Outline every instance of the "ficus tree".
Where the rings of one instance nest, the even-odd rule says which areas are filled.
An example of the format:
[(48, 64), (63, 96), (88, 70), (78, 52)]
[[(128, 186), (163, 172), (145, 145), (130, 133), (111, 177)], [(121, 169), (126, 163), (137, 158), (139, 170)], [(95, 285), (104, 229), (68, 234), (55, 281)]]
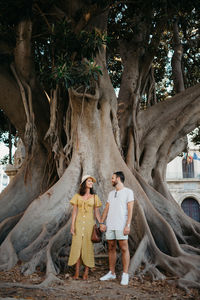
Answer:
[[(129, 244), (131, 253), (130, 274), (149, 274), (154, 279), (161, 279), (171, 275), (177, 284), (184, 287), (199, 287), (200, 271), (200, 224), (185, 215), (173, 198), (168, 189), (165, 176), (167, 163), (186, 148), (186, 135), (199, 125), (200, 100), (199, 67), (199, 7), (197, 1), (152, 1), (148, 3), (141, 1), (100, 1), (84, 0), (62, 1), (8, 1), (0, 1), (1, 10), (0, 21), (0, 107), (15, 127), (26, 148), (26, 158), (19, 172), (0, 196), (1, 209), (0, 214), (0, 269), (5, 270), (12, 268), (20, 259), (23, 273), (30, 274), (38, 268), (45, 270), (47, 276), (42, 285), (48, 285), (66, 265), (71, 236), (69, 231), (71, 211), (69, 201), (78, 188), (81, 176), (90, 173), (97, 179), (96, 191), (104, 204), (111, 188), (110, 177), (115, 170), (122, 170), (126, 178), (126, 185), (134, 190), (135, 200)], [(100, 245), (96, 251), (103, 250)]]

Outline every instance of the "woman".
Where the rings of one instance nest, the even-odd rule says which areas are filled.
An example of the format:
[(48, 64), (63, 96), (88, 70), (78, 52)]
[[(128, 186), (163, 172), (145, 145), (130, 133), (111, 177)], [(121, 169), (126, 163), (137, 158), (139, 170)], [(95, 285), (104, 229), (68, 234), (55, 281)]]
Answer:
[(93, 244), (91, 241), (91, 236), (94, 223), (95, 224), (94, 218), (94, 214), (99, 222), (101, 218), (98, 207), (102, 205), (100, 200), (98, 196), (94, 193), (92, 184), (96, 182), (95, 178), (89, 175), (86, 175), (82, 177), (80, 188), (78, 193), (74, 195), (70, 202), (73, 206), (72, 216), (71, 233), (73, 235), (72, 239), (72, 243), (70, 253), (68, 264), (69, 266), (76, 264), (75, 268), (75, 272), (74, 279), (79, 279), (79, 272), (81, 260), (85, 266), (83, 277), (84, 281), (88, 279), (88, 273), (90, 268), (94, 267), (94, 253)]

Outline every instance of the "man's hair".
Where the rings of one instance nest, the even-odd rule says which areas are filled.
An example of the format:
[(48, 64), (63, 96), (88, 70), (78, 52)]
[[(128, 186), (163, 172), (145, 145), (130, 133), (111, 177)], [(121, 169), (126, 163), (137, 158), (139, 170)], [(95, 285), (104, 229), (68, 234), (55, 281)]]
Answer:
[(119, 171), (112, 173), (116, 175), (117, 178), (118, 176), (123, 184), (125, 180), (125, 176), (123, 172), (122, 171)]

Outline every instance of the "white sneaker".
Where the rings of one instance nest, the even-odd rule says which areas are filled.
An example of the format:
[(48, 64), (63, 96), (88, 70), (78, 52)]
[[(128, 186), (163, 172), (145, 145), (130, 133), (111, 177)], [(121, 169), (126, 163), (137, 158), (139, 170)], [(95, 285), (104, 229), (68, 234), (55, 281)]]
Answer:
[(129, 274), (128, 273), (124, 273), (122, 274), (121, 283), (119, 284), (124, 285), (128, 285), (129, 279)]
[(100, 278), (101, 281), (111, 280), (116, 279), (116, 274), (112, 274), (112, 273), (110, 270), (107, 274)]

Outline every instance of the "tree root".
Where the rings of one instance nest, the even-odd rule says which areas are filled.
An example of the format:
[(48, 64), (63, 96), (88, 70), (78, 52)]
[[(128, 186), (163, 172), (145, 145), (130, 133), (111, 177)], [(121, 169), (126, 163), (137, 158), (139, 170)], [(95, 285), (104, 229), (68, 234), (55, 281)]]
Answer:
[[(19, 258), (23, 261), (26, 261), (31, 258), (37, 249), (44, 246), (48, 241), (49, 237), (54, 235), (58, 231), (60, 226), (68, 220), (71, 212), (69, 201), (77, 189), (79, 179), (80, 169), (79, 161), (76, 158), (75, 162), (70, 165), (60, 180), (56, 183), (54, 187), (49, 189), (46, 193), (33, 201), (21, 219), (3, 242), (0, 248), (0, 269), (10, 269), (16, 264)], [(35, 265), (37, 260), (35, 257), (33, 260)], [(65, 183), (69, 183), (67, 190)], [(40, 212), (43, 211), (42, 217), (40, 217)], [(26, 228), (26, 234), (24, 234), (24, 228)], [(73, 183), (69, 184), (71, 180)], [(73, 182), (76, 181), (77, 185)], [(57, 238), (56, 234), (54, 238)], [(47, 224), (45, 229), (45, 224)]]
[(23, 213), (20, 213), (15, 216), (9, 217), (3, 220), (0, 224), (0, 244), (2, 243), (8, 234), (11, 229), (12, 231), (12, 229), (17, 223), (20, 219), (22, 217)]
[[(138, 239), (138, 246), (136, 251), (131, 260), (129, 271), (133, 276), (140, 265), (141, 266), (145, 266), (143, 270), (138, 273), (141, 275), (146, 274), (150, 275), (155, 279), (164, 279), (166, 275), (172, 275), (178, 277), (177, 284), (181, 287), (182, 282), (188, 283), (186, 287), (198, 287), (198, 283), (200, 279), (200, 263), (199, 256), (195, 255), (188, 254), (181, 249), (172, 231), (171, 232), (172, 235), (171, 240), (172, 246), (177, 247), (176, 255), (173, 255), (171, 252), (167, 254), (163, 253), (158, 247), (155, 242), (155, 235), (153, 236), (151, 232), (152, 224), (149, 225), (148, 219), (145, 215), (145, 211), (140, 204), (136, 200), (135, 207), (135, 214), (133, 217), (134, 222), (133, 226), (137, 228), (140, 226), (139, 234), (136, 228), (134, 233)], [(166, 230), (163, 230), (166, 234), (164, 238), (168, 244), (170, 240), (169, 237), (170, 231), (166, 232)], [(164, 222), (165, 225), (170, 226)], [(163, 270), (165, 273), (163, 277)], [(153, 222), (152, 218), (150, 222)]]
[[(190, 292), (188, 288), (186, 287), (195, 288), (196, 288), (200, 290), (200, 284), (196, 282), (190, 280), (182, 279), (178, 279), (177, 282), (177, 286), (181, 288), (186, 291), (187, 294), (191, 293)], [(168, 282), (170, 282), (169, 280)]]
[[(26, 263), (22, 265), (22, 267), (21, 272), (26, 275), (30, 275), (30, 274), (34, 273), (37, 267), (40, 267), (41, 270), (45, 268), (46, 270), (46, 277), (44, 285), (46, 285), (53, 281), (55, 281), (55, 275), (57, 275), (60, 271), (61, 266), (60, 265), (60, 260), (58, 257), (60, 248), (62, 250), (62, 246), (67, 247), (67, 244), (69, 244), (69, 234), (70, 222), (68, 221), (48, 242), (48, 244), (43, 247), (40, 251), (35, 251), (36, 254)], [(40, 235), (40, 240), (42, 237), (42, 235)], [(31, 250), (34, 251), (34, 249)]]
[(33, 256), (31, 260), (26, 263), (22, 265), (21, 270), (21, 272), (25, 275), (29, 275), (33, 274), (36, 270), (36, 268), (39, 266), (41, 270), (42, 270), (45, 265), (46, 257), (46, 247), (45, 247), (39, 251), (38, 250), (34, 256)]
[(150, 274), (150, 276), (153, 281), (156, 280), (162, 280), (166, 279), (166, 276), (159, 271), (154, 265), (149, 265), (147, 269), (147, 266), (143, 271), (142, 273), (145, 274), (146, 272), (149, 276)]
[(46, 270), (46, 274), (48, 278), (49, 274), (57, 274), (60, 272), (58, 256), (59, 255), (59, 251), (63, 245), (69, 244), (69, 239), (71, 238), (69, 234), (70, 228), (70, 222), (68, 221), (66, 225), (64, 225), (50, 240), (47, 249), (47, 255)]
[(197, 255), (200, 255), (200, 249), (198, 249), (192, 246), (185, 244), (180, 244), (180, 246), (185, 252)]
[[(24, 137), (25, 145), (28, 146), (28, 152), (33, 153), (33, 149), (34, 151), (37, 143), (37, 133), (35, 125), (35, 118), (32, 105), (32, 93), (31, 88), (27, 82), (23, 79), (19, 77), (21, 76), (17, 73), (13, 62), (10, 67), (14, 76), (19, 87), (26, 115), (27, 121), (25, 128), (25, 132)], [(25, 87), (27, 91), (28, 99), (27, 98), (25, 89)]]
[(43, 225), (41, 233), (38, 236), (34, 241), (25, 248), (18, 253), (18, 258), (26, 262), (30, 260), (35, 253), (41, 249), (42, 249), (47, 246), (51, 237), (59, 230), (59, 227), (63, 225), (61, 224), (67, 222), (63, 216), (63, 220), (61, 217), (60, 221), (56, 224), (55, 225), (53, 229), (50, 225), (51, 224), (46, 225), (46, 224)]
[(1, 247), (0, 248), (0, 270), (8, 270), (10, 269), (17, 263), (18, 259), (16, 252), (11, 241), (11, 236), (10, 233), (6, 239), (6, 243), (3, 243)]
[(40, 249), (45, 247), (48, 243), (49, 239), (51, 235), (51, 233), (47, 231), (46, 225), (44, 224), (41, 232), (35, 240), (30, 245), (19, 252), (18, 255), (19, 259), (23, 259), (25, 262), (30, 260), (35, 252), (36, 252)]
[(40, 284), (38, 286), (43, 288), (44, 287), (48, 287), (54, 283), (56, 283), (60, 284), (60, 285), (64, 283), (64, 281), (55, 276), (53, 273), (48, 273), (48, 275), (44, 281)]
[(134, 174), (140, 183), (147, 196), (155, 208), (163, 217), (166, 221), (172, 228), (175, 233), (178, 240), (181, 244), (191, 244), (199, 249), (200, 243), (200, 237), (199, 233), (200, 229), (200, 224), (189, 217), (184, 213), (180, 207), (175, 201), (174, 199), (167, 199), (164, 197), (144, 181), (144, 180), (135, 170)]
[(12, 288), (12, 287), (28, 289), (40, 289), (50, 291), (50, 290), (55, 291), (56, 291), (60, 292), (61, 288), (51, 287), (47, 285), (46, 287), (44, 284), (44, 286), (40, 284), (23, 284), (19, 283), (15, 282), (17, 283), (4, 282), (2, 283), (1, 281), (0, 286), (0, 288)]
[(43, 174), (46, 162), (46, 153), (42, 147), (38, 146), (34, 153), (31, 164), (31, 179), (24, 183), (24, 178), (26, 171), (26, 161), (24, 161), (23, 165), (17, 174), (9, 184), (5, 190), (0, 194), (0, 204), (1, 208), (0, 213), (0, 223), (4, 220), (9, 217), (16, 216), (19, 214), (24, 212), (25, 210), (34, 199), (40, 195), (41, 191), (41, 182), (44, 174)]
[(56, 140), (58, 133), (59, 132), (56, 132), (56, 123), (57, 117), (56, 119), (57, 110), (57, 106), (58, 90), (58, 86), (56, 86), (56, 88), (52, 90), (51, 91), (51, 96), (50, 98), (45, 90), (45, 93), (46, 95), (50, 104), (50, 124), (45, 136), (44, 139), (45, 140), (48, 138), (50, 138), (51, 144), (53, 145), (55, 140)]
[[(46, 268), (47, 270), (50, 269), (49, 273), (51, 273), (54, 268), (54, 264), (52, 259), (51, 258), (51, 254), (49, 253), (51, 249), (51, 240), (54, 240), (57, 236), (59, 232), (63, 230), (63, 227), (67, 227), (65, 225), (56, 233), (58, 229), (58, 227), (55, 228), (49, 232), (48, 233), (47, 229), (45, 224), (42, 231), (40, 234), (33, 243), (32, 243), (26, 248), (21, 251), (18, 255), (19, 259), (23, 260), (24, 261), (29, 261), (23, 265), (21, 270), (23, 274), (29, 275), (35, 272), (36, 268), (40, 267), (41, 270)], [(48, 264), (52, 266), (51, 268), (48, 268)], [(64, 237), (62, 237), (63, 239), (62, 243), (64, 243)], [(51, 263), (48, 263), (50, 259)], [(51, 236), (53, 236), (52, 239), (51, 239)], [(57, 240), (56, 238), (56, 242), (58, 242)], [(58, 250), (57, 247), (56, 250)], [(47, 269), (46, 267), (47, 264)]]

